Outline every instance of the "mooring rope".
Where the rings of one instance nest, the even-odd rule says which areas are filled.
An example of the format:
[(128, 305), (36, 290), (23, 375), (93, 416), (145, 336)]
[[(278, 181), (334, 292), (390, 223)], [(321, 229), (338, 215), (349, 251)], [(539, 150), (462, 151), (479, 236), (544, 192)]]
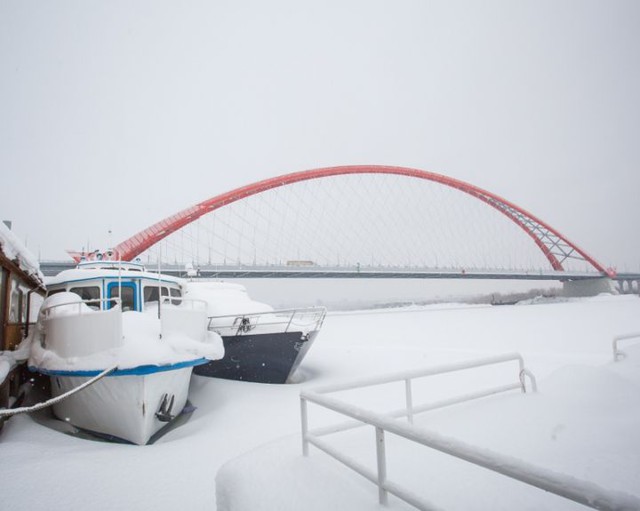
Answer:
[(104, 377), (109, 375), (117, 369), (117, 364), (105, 370), (91, 379), (67, 392), (49, 400), (28, 407), (24, 407), (9, 409), (0, 409), (0, 419), (23, 413), (32, 413), (47, 407), (58, 403), (78, 392), (95, 383)]

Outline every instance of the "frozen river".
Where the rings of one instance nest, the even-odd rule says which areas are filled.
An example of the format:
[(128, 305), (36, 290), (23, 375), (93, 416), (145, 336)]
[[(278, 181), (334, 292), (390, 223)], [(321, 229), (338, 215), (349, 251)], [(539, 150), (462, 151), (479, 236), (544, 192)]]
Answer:
[[(329, 314), (319, 337), (298, 372), (296, 384), (277, 386), (192, 377), (190, 400), (197, 408), (188, 422), (149, 446), (118, 445), (75, 438), (45, 427), (22, 415), (9, 420), (0, 436), (0, 507), (4, 510), (127, 510), (216, 510), (216, 477), (219, 471), (219, 509), (378, 509), (376, 487), (315, 449), (308, 459), (300, 456), (299, 390), (332, 382), (448, 363), (513, 351), (520, 352), (540, 383), (540, 395), (527, 402), (507, 397), (428, 416), (428, 424), (445, 433), (611, 488), (640, 496), (640, 380), (636, 350), (630, 346), (628, 359), (612, 365), (611, 341), (614, 335), (640, 331), (640, 299), (633, 296), (603, 296), (580, 300), (495, 307), (455, 305)], [(547, 505), (560, 509), (582, 509), (542, 493), (511, 482), (495, 482), (486, 475), (430, 453), (416, 457), (415, 451), (399, 445), (393, 457), (394, 473), (445, 509), (539, 509)], [(366, 442), (357, 436), (344, 441), (344, 447), (368, 457)], [(386, 408), (386, 393), (362, 395), (361, 400), (368, 406)], [(437, 391), (445, 395), (459, 383), (441, 383)], [(391, 508), (406, 509), (406, 505), (392, 499)], [(330, 419), (318, 413), (316, 426)]]

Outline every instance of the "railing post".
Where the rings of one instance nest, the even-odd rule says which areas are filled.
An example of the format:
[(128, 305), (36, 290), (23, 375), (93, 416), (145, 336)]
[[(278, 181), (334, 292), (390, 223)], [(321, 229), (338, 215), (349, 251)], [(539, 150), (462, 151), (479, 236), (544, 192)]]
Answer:
[(618, 348), (618, 343), (619, 339), (618, 338), (614, 338), (613, 343), (613, 349), (614, 359), (613, 357), (614, 362), (616, 362), (624, 358), (624, 356), (623, 352), (619, 351)]
[(526, 368), (520, 371), (519, 376), (522, 392), (526, 393), (526, 378), (528, 376), (532, 392), (537, 392), (537, 382), (534, 375), (529, 371)]
[(520, 381), (521, 387), (521, 391), (522, 393), (526, 393), (526, 386), (524, 376), (525, 371), (524, 362), (522, 356), (518, 355), (517, 359), (519, 364), (519, 369), (518, 376)]
[(413, 424), (413, 413), (412, 396), (412, 392), (411, 379), (406, 379), (405, 382), (406, 400), (407, 416), (409, 423)]
[(376, 447), (377, 461), (378, 477), (379, 499), (379, 504), (386, 505), (388, 502), (388, 493), (384, 486), (386, 482), (386, 456), (384, 430), (380, 427), (376, 427)]
[(301, 396), (300, 398), (301, 414), (302, 436), (302, 446), (303, 456), (307, 457), (309, 450), (309, 443), (307, 439), (308, 428), (307, 407), (307, 402), (305, 398)]
[(621, 335), (614, 337), (613, 342), (613, 348), (614, 362), (624, 359), (626, 355), (624, 351), (618, 349), (618, 344), (622, 341), (638, 338), (640, 338), (640, 333), (629, 334)]
[(291, 314), (289, 318), (289, 320), (287, 325), (285, 329), (285, 333), (289, 331), (289, 328), (296, 313), (296, 310), (294, 310)]

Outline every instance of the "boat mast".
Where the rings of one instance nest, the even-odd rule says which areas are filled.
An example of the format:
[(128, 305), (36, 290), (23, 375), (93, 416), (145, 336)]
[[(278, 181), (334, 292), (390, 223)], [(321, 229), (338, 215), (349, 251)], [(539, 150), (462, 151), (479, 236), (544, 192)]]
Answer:
[[(158, 319), (161, 319), (161, 304), (162, 298), (161, 289), (161, 247), (159, 243), (158, 248), (158, 303)], [(162, 338), (162, 334), (160, 330), (160, 338)]]

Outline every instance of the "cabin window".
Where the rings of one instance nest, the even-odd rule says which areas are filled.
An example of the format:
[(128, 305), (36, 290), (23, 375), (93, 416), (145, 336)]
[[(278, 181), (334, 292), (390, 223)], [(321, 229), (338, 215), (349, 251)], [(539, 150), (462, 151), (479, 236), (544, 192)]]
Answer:
[(182, 301), (181, 300), (181, 293), (180, 289), (172, 288), (171, 287), (170, 292), (172, 299), (171, 298), (171, 303), (175, 305), (180, 305)]
[[(123, 312), (134, 310), (136, 310), (135, 289), (135, 285), (129, 282), (120, 284), (114, 283), (109, 284), (108, 289), (108, 294), (109, 298), (115, 298), (120, 296), (121, 300), (121, 307)], [(115, 301), (109, 301), (108, 308), (114, 307), (116, 303)], [(120, 288), (121, 290), (121, 296), (120, 293)]]
[(17, 279), (12, 278), (11, 281), (9, 312), (8, 323), (19, 323), (24, 321), (26, 316), (26, 310), (24, 296), (25, 294)]
[[(161, 286), (161, 295), (164, 303), (168, 302), (178, 306), (181, 302), (181, 290), (176, 288), (169, 288), (165, 286)], [(145, 305), (151, 302), (158, 302), (158, 286), (149, 285), (144, 287), (143, 296)]]
[[(145, 286), (143, 294), (144, 298), (144, 303), (153, 302), (158, 302), (158, 287), (151, 285), (149, 286)], [(162, 287), (162, 297), (170, 295), (166, 287)]]
[(82, 300), (88, 300), (93, 301), (87, 305), (95, 309), (99, 309), (101, 308), (99, 300), (100, 298), (100, 288), (97, 286), (88, 286), (86, 287), (75, 287), (70, 289), (70, 292), (74, 293), (80, 296)]
[(48, 291), (46, 296), (48, 297), (62, 292), (65, 292), (65, 289), (63, 288), (59, 289), (50, 290)]

